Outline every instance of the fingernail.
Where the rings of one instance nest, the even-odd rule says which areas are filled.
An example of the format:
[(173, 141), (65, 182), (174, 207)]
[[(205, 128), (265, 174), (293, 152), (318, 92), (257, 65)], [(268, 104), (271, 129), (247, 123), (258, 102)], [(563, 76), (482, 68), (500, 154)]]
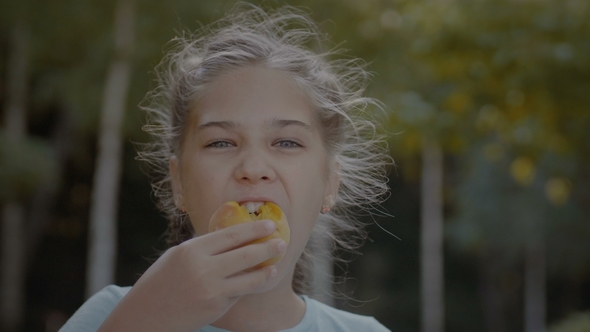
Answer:
[(271, 271), (270, 276), (271, 278), (276, 276), (277, 275), (277, 271), (276, 267), (273, 266)]
[(272, 221), (268, 221), (265, 224), (265, 228), (266, 226), (267, 230), (271, 231), (275, 230), (276, 226), (274, 222)]
[(285, 242), (286, 241), (281, 240), (277, 245), (277, 247), (280, 253), (282, 253), (286, 251), (287, 245)]

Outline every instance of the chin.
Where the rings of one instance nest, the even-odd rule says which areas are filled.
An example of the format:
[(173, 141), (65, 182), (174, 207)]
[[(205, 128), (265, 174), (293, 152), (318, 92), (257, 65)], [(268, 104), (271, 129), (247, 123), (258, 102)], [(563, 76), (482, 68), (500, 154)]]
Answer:
[(277, 277), (273, 278), (275, 280), (270, 280), (262, 286), (257, 289), (257, 290), (252, 293), (254, 294), (261, 294), (269, 292), (276, 288), (277, 286), (280, 282), (280, 280), (277, 280), (278, 275)]
[(275, 289), (282, 286), (283, 283), (288, 283), (288, 287), (291, 288), (292, 278), (294, 271), (294, 266), (290, 269), (286, 271), (284, 265), (283, 267), (280, 261), (276, 266), (278, 272), (276, 276), (268, 280), (265, 284), (260, 287), (252, 293), (259, 294), (265, 293)]

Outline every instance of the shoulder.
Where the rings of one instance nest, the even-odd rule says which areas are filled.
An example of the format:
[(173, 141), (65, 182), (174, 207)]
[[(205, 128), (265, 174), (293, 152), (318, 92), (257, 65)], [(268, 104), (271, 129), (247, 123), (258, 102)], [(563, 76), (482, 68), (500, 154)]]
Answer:
[(378, 322), (375, 318), (356, 314), (334, 308), (311, 298), (304, 296), (307, 305), (306, 316), (309, 312), (312, 323), (310, 330), (313, 331), (339, 331), (343, 332), (352, 331), (381, 332), (391, 331)]
[(118, 303), (127, 293), (132, 287), (121, 287), (113, 285), (110, 285), (95, 294), (86, 301), (74, 314), (60, 330), (60, 332), (80, 331), (85, 332), (96, 331), (102, 323)]

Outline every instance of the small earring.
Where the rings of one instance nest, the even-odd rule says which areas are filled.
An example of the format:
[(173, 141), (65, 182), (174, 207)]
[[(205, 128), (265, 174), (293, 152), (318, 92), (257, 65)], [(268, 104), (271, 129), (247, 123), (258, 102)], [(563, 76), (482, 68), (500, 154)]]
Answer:
[(324, 204), (322, 206), (321, 213), (324, 214), (330, 211), (332, 206), (335, 204), (334, 199), (332, 195), (327, 195), (324, 200)]

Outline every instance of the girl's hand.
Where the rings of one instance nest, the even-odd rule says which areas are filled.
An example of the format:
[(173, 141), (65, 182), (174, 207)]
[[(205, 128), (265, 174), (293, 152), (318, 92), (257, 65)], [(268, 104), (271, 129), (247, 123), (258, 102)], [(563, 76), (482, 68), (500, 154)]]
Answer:
[(267, 220), (235, 225), (218, 231), (194, 238), (168, 250), (148, 269), (106, 319), (98, 331), (194, 331), (219, 319), (243, 295), (253, 292), (277, 273), (274, 265), (254, 270), (249, 270), (260, 263), (278, 255), (285, 251), (286, 245), (283, 240), (273, 239), (263, 243), (246, 245), (244, 244), (271, 234), (275, 229), (275, 224)]

